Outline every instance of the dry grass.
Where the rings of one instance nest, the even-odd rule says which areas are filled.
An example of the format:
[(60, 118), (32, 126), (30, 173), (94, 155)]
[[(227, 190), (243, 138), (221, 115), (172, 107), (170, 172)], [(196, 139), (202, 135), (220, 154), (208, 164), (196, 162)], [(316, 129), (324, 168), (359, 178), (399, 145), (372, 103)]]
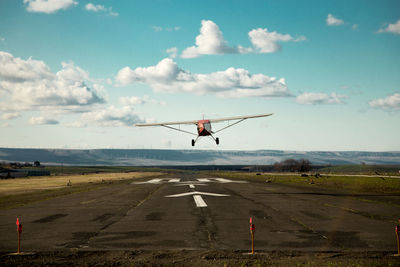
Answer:
[(48, 176), (34, 177), (11, 179), (0, 180), (0, 196), (4, 196), (11, 195), (33, 192), (41, 190), (47, 190), (63, 188), (67, 187), (67, 183), (70, 181), (72, 185), (79, 185), (91, 183), (102, 183), (119, 180), (135, 179), (158, 175), (161, 175), (161, 173), (151, 172), (130, 172), (128, 173), (105, 173), (93, 174), (79, 175), (57, 176)]

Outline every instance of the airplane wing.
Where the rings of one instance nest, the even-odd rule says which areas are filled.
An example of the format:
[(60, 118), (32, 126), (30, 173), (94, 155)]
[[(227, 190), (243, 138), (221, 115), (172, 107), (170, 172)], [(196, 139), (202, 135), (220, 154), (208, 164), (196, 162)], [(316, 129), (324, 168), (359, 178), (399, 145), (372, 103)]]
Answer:
[(170, 122), (156, 123), (152, 123), (136, 124), (135, 126), (141, 127), (148, 126), (160, 126), (175, 125), (192, 124), (197, 124), (198, 122), (198, 120), (194, 120), (192, 121), (182, 121)]
[[(197, 125), (199, 121), (200, 120), (193, 120), (191, 121), (182, 121), (170, 122), (154, 123), (150, 123), (136, 124), (135, 126), (139, 127), (152, 126), (160, 126), (186, 133), (197, 136), (196, 135), (198, 134), (193, 133), (183, 130), (176, 128), (170, 126), (173, 125), (179, 125), (192, 124)], [(230, 117), (215, 119), (210, 119), (207, 121), (214, 122), (219, 122), (236, 120), (236, 122), (214, 132), (212, 133), (216, 133), (231, 127), (247, 119), (265, 117), (273, 115), (273, 113), (269, 114), (262, 114), (256, 115), (240, 116)]]
[(215, 119), (211, 119), (208, 121), (213, 122), (218, 122), (234, 120), (243, 120), (253, 118), (265, 117), (273, 115), (273, 113), (269, 114), (261, 114), (257, 115), (241, 116), (230, 117)]

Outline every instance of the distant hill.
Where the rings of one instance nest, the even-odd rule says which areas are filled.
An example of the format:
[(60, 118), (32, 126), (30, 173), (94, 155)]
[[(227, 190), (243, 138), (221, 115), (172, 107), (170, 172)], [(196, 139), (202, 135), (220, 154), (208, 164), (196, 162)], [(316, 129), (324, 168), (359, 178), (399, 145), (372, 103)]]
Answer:
[(318, 151), (292, 151), (270, 150), (242, 151), (195, 150), (170, 150), (148, 149), (91, 149), (87, 150), (75, 149), (30, 149), (8, 148), (0, 148), (0, 161), (25, 162), (30, 162), (39, 161), (43, 164), (52, 165), (98, 165), (121, 166), (189, 165), (269, 165), (287, 159), (307, 159), (314, 165), (334, 165), (357, 164), (363, 163), (368, 164), (372, 164), (389, 165), (400, 164), (400, 152), (366, 152), (350, 151), (340, 152)]

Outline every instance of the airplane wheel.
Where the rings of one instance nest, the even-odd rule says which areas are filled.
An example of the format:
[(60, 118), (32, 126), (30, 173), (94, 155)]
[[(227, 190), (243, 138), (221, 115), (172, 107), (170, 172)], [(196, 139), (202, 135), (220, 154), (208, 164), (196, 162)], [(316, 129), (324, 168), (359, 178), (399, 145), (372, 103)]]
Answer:
[(192, 141), (192, 146), (195, 146), (195, 142), (193, 138)]
[(217, 136), (216, 140), (216, 144), (219, 145), (219, 138)]

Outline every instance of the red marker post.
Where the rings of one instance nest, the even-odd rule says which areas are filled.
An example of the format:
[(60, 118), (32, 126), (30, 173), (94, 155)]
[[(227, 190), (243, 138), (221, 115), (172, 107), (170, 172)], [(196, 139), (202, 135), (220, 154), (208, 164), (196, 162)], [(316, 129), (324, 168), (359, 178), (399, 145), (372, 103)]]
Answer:
[(255, 226), (252, 222), (252, 217), (250, 217), (250, 230), (252, 242), (252, 254), (254, 254), (254, 238)]
[[(400, 225), (396, 225), (395, 228), (395, 230), (397, 238), (397, 245), (398, 253), (394, 256), (400, 256), (400, 236), (399, 238), (400, 232)], [(400, 222), (400, 219), (399, 220)]]
[(19, 221), (19, 218), (17, 218), (16, 225), (17, 225), (18, 239), (18, 249), (17, 253), (19, 254), (21, 253), (20, 249), (21, 245), (20, 247), (21, 237), (22, 229), (22, 225)]

